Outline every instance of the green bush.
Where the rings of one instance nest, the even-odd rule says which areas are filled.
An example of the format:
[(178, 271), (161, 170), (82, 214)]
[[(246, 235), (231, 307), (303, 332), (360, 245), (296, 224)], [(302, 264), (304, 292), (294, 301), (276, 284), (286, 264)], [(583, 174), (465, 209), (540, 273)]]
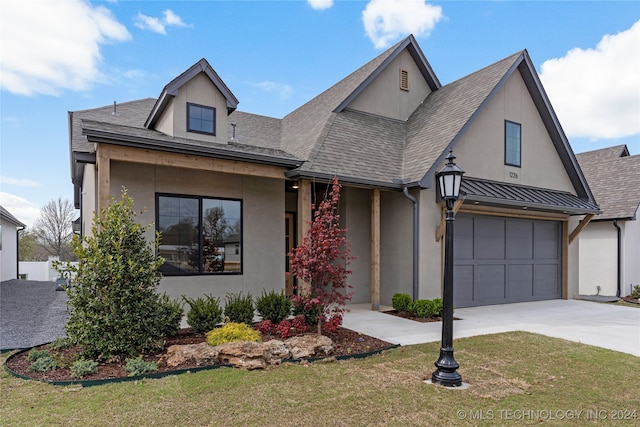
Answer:
[(263, 320), (270, 320), (273, 324), (277, 324), (290, 316), (292, 304), (291, 301), (283, 292), (277, 293), (273, 290), (268, 293), (263, 290), (263, 296), (256, 298), (256, 309)]
[(66, 338), (57, 338), (47, 346), (53, 349), (63, 349), (71, 347), (73, 344), (70, 339)]
[(27, 355), (27, 359), (32, 362), (34, 362), (41, 358), (46, 357), (52, 357), (50, 353), (49, 352), (45, 350), (41, 350), (31, 349)]
[(136, 215), (133, 211), (133, 200), (123, 188), (121, 201), (112, 200), (107, 208), (101, 210), (100, 215), (94, 214), (92, 232), (81, 238), (74, 237), (71, 245), (74, 253), (79, 260), (79, 265), (63, 264), (74, 276), (72, 286), (68, 287), (69, 304), (73, 309), (66, 327), (67, 337), (82, 348), (82, 357), (101, 360), (110, 358), (119, 359), (159, 348), (165, 335), (171, 330), (167, 322), (167, 308), (157, 290), (161, 277), (157, 270), (164, 260), (157, 256), (160, 236), (157, 232), (154, 243), (146, 242), (145, 233), (152, 225), (143, 226), (136, 221)]
[(85, 376), (96, 372), (96, 369), (99, 363), (96, 361), (85, 359), (81, 359), (76, 361), (71, 365), (70, 369), (73, 377), (77, 378), (81, 378)]
[(443, 301), (441, 298), (437, 298), (432, 300), (434, 305), (434, 316), (442, 316), (443, 308)]
[(141, 375), (153, 371), (157, 370), (157, 364), (154, 362), (148, 362), (143, 360), (141, 354), (136, 358), (126, 359), (126, 364), (125, 369), (128, 373), (128, 376), (131, 377)]
[(244, 323), (227, 323), (223, 326), (215, 329), (207, 333), (206, 338), (207, 343), (212, 346), (215, 346), (229, 342), (250, 341), (257, 342), (261, 342), (261, 333)]
[(412, 297), (408, 294), (404, 293), (395, 293), (392, 298), (392, 305), (393, 309), (399, 312), (405, 311), (409, 311), (411, 304), (413, 301)]
[(421, 300), (414, 301), (411, 305), (410, 311), (413, 316), (421, 318), (427, 318), (435, 315), (436, 309), (436, 305), (433, 300), (419, 299)]
[(303, 316), (307, 325), (310, 326), (318, 324), (318, 320), (323, 310), (317, 298), (311, 298), (298, 295), (291, 296), (294, 317), (295, 316)]
[(631, 298), (638, 299), (640, 299), (640, 285), (635, 285), (632, 290), (631, 295), (630, 293)]
[(47, 355), (43, 355), (38, 357), (29, 367), (29, 371), (36, 372), (44, 372), (55, 369), (59, 366), (56, 361), (51, 355), (47, 353)]
[(158, 308), (162, 313), (161, 318), (163, 319), (161, 332), (163, 336), (175, 336), (180, 328), (180, 326), (184, 312), (183, 308), (180, 302), (176, 300), (171, 300), (167, 294), (162, 294), (159, 298), (158, 302), (159, 306)]
[(219, 303), (219, 299), (208, 295), (194, 299), (183, 296), (184, 301), (190, 305), (190, 309), (187, 314), (187, 322), (192, 329), (198, 333), (205, 333), (215, 328), (218, 324), (222, 322), (222, 309)]
[(224, 311), (225, 318), (228, 318), (228, 322), (239, 323), (245, 323), (249, 325), (253, 325), (254, 313), (254, 305), (252, 297), (249, 293), (246, 296), (241, 292), (237, 294), (227, 294), (226, 299), (226, 303)]

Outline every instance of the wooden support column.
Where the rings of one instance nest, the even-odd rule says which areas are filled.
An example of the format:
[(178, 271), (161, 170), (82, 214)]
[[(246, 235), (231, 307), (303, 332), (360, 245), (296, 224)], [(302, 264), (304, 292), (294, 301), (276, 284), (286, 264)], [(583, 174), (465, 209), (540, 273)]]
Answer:
[(97, 190), (98, 190), (96, 211), (99, 216), (101, 209), (106, 209), (109, 203), (110, 191), (110, 163), (109, 150), (101, 145), (99, 145), (96, 154), (97, 184)]
[[(297, 216), (298, 244), (302, 244), (304, 236), (305, 236), (310, 228), (310, 221), (312, 220), (311, 205), (312, 204), (311, 197), (311, 182), (308, 180), (300, 180), (299, 183), (297, 205)], [(309, 284), (299, 279), (297, 280), (298, 294), (309, 291)]]
[(377, 311), (380, 307), (380, 189), (372, 189), (371, 208), (371, 309)]
[[(445, 208), (443, 208), (442, 211), (442, 218), (440, 223), (436, 230), (436, 241), (440, 241), (444, 235), (446, 224), (444, 212), (445, 212)], [(459, 211), (463, 204), (464, 200), (460, 199), (457, 199), (454, 204), (453, 211), (454, 215)]]

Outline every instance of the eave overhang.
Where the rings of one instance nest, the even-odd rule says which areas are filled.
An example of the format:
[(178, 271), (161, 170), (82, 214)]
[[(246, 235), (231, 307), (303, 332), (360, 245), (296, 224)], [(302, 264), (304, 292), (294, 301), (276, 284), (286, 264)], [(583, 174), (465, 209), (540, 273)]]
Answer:
[(572, 215), (598, 214), (602, 212), (597, 205), (584, 198), (579, 197), (568, 192), (506, 183), (475, 178), (464, 177), (461, 186), (461, 191), (464, 195), (465, 204), (479, 204), (499, 207), (516, 208), (525, 210), (553, 212)]

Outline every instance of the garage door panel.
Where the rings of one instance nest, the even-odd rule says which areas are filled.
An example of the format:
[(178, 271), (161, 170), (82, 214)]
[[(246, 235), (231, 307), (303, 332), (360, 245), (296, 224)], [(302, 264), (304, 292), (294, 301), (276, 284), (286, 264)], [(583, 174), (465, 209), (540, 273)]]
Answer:
[(556, 264), (539, 264), (534, 267), (534, 282), (535, 296), (542, 298), (558, 298), (558, 293), (560, 293), (559, 280), (558, 281), (559, 273), (559, 266)]
[(505, 255), (505, 226), (503, 220), (494, 218), (475, 218), (474, 223), (474, 254), (476, 259), (504, 259)]
[(502, 300), (505, 298), (505, 265), (477, 265), (477, 275), (475, 279), (474, 294), (474, 300), (480, 296), (484, 299), (491, 300), (491, 301)]
[(466, 216), (461, 216), (460, 218), (456, 218), (454, 229), (454, 238), (455, 242), (454, 249), (454, 259), (458, 260), (473, 259), (474, 255), (473, 248), (473, 228), (474, 222), (472, 217)]
[(458, 265), (456, 264), (454, 268), (454, 299), (458, 302), (457, 306), (468, 306), (473, 304), (473, 286), (467, 286), (467, 284), (473, 284), (474, 280), (474, 265)]
[(529, 264), (512, 264), (508, 266), (508, 277), (507, 281), (508, 285), (507, 290), (507, 299), (524, 300), (529, 299), (534, 295), (533, 272), (533, 265)]
[(559, 225), (554, 222), (539, 222), (535, 224), (534, 245), (535, 249), (534, 254), (535, 259), (559, 259), (559, 254), (558, 236), (559, 234)]
[(526, 221), (506, 221), (507, 241), (507, 259), (532, 259), (534, 255), (533, 223)]

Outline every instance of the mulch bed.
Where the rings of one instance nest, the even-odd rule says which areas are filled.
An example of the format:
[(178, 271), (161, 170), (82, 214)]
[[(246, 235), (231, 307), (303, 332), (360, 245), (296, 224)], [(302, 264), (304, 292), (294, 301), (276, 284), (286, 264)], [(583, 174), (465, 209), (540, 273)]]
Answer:
[[(80, 379), (72, 377), (70, 368), (66, 367), (44, 372), (30, 372), (28, 367), (32, 364), (27, 358), (29, 352), (23, 352), (10, 357), (6, 362), (6, 366), (15, 373), (32, 379), (57, 382), (68, 381), (77, 381), (113, 379), (127, 377), (128, 373), (124, 370), (125, 362), (111, 362), (99, 364), (95, 374), (87, 375)], [(332, 340), (336, 348), (331, 357), (350, 356), (377, 351), (391, 347), (390, 343), (344, 328), (339, 328), (336, 332), (332, 333), (324, 331), (322, 333)], [(163, 350), (155, 354), (143, 355), (143, 360), (157, 362), (169, 346), (176, 345), (196, 344), (206, 341), (204, 334), (197, 334), (188, 329), (181, 329), (177, 335), (166, 339)], [(52, 349), (46, 344), (34, 348), (41, 350), (46, 350), (58, 360), (63, 360), (68, 365), (77, 359), (80, 350), (76, 347), (61, 349)], [(158, 364), (158, 369), (152, 373), (175, 371), (197, 368), (202, 368), (192, 364), (186, 364), (174, 367)], [(263, 342), (272, 339), (281, 339), (277, 336), (263, 335)]]
[(626, 302), (636, 304), (640, 304), (640, 299), (635, 299), (629, 296), (624, 297), (620, 298)]

